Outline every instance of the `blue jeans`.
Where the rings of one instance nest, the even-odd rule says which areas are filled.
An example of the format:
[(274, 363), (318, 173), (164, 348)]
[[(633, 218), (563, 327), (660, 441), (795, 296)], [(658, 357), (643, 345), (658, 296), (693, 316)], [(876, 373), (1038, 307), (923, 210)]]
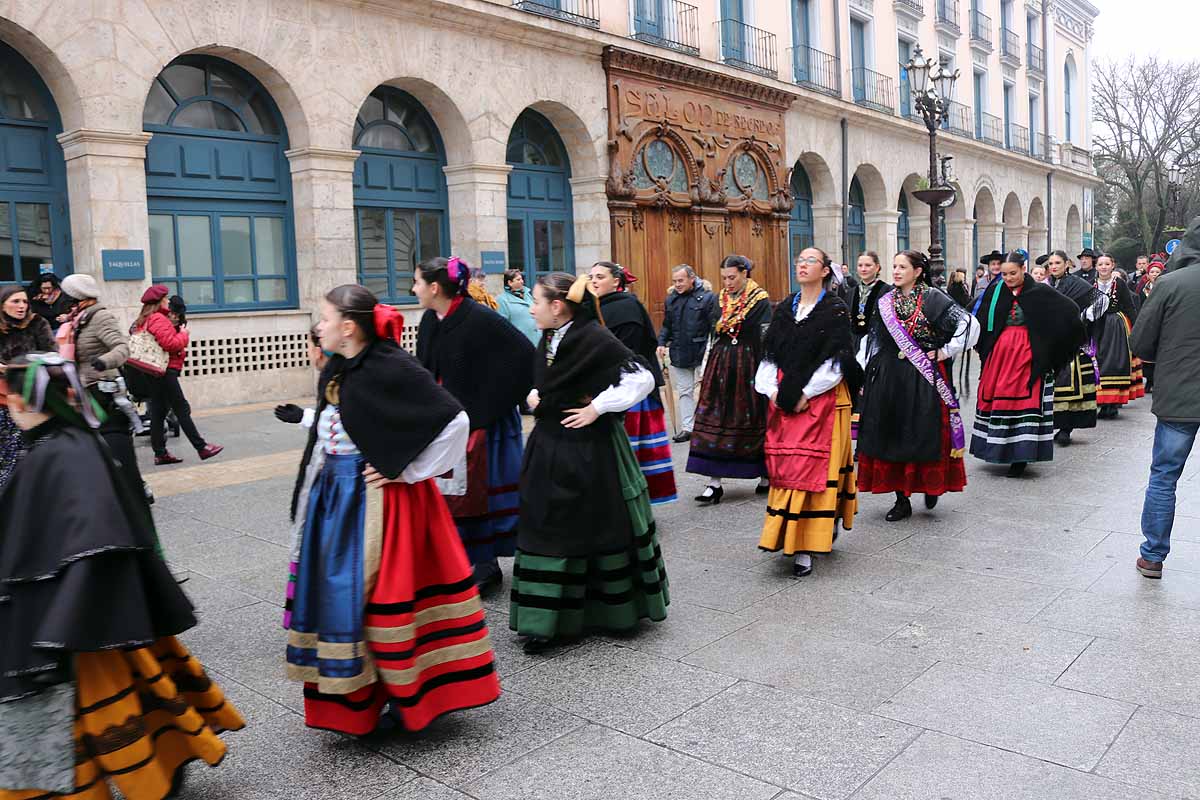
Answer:
[(1145, 540), (1140, 549), (1143, 560), (1159, 562), (1164, 561), (1170, 550), (1170, 538), (1174, 522), (1176, 499), (1176, 486), (1185, 466), (1200, 427), (1200, 422), (1172, 422), (1159, 420), (1156, 427), (1150, 481), (1146, 492), (1141, 522), (1142, 531)]

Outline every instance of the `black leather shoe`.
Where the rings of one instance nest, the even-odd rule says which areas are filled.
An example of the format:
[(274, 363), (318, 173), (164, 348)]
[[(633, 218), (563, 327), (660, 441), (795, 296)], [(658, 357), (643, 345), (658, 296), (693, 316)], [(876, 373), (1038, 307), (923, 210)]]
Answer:
[(684, 443), (690, 441), (691, 437), (691, 432), (687, 431), (683, 431), (673, 437), (672, 441), (675, 443)]
[(1054, 442), (1060, 446), (1070, 446), (1072, 443), (1071, 434), (1071, 430), (1060, 430), (1054, 435)]
[(939, 500), (939, 496), (927, 494), (924, 497), (924, 504), (926, 509), (931, 510), (937, 506)]
[(802, 565), (794, 562), (793, 567), (793, 576), (799, 578), (807, 576), (811, 574), (813, 570), (812, 565)]
[(1006, 477), (1013, 478), (1020, 478), (1025, 472), (1027, 467), (1027, 463), (1023, 462), (1011, 464), (1006, 476)]
[(893, 522), (902, 520), (911, 517), (912, 513), (911, 501), (907, 498), (898, 498), (895, 504), (885, 517), (886, 521)]
[(755, 491), (756, 495), (764, 495), (768, 494), (770, 489), (770, 485), (768, 484), (765, 485), (760, 483), (756, 486)]
[(704, 505), (715, 505), (720, 503), (723, 496), (723, 487), (717, 487), (707, 486), (701, 494), (695, 497), (696, 501)]
[(538, 654), (552, 648), (555, 645), (552, 639), (541, 637), (532, 636), (527, 638), (523, 646), (523, 652), (526, 654)]

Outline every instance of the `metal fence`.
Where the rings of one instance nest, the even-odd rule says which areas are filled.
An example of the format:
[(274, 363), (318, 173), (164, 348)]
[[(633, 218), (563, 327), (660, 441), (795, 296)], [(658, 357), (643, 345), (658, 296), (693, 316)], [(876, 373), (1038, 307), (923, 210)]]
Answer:
[(1015, 32), (1006, 28), (1001, 28), (1001, 56), (1007, 58), (1019, 66), (1020, 60), (1020, 38)]
[(1041, 74), (1044, 74), (1044, 52), (1042, 48), (1030, 42), (1027, 45), (1027, 58), (1029, 71)]
[(699, 55), (699, 7), (677, 0), (635, 0), (633, 38), (692, 55)]
[(841, 88), (839, 62), (836, 56), (805, 46), (789, 48), (789, 55), (793, 70), (793, 81), (798, 85), (835, 97), (841, 97)]
[(974, 130), (970, 108), (963, 104), (952, 100), (947, 107), (948, 114), (941, 127), (946, 130), (957, 135), (969, 137), (973, 136)]
[(1004, 129), (1002, 120), (997, 116), (982, 112), (977, 115), (976, 122), (976, 139), (1000, 147), (1004, 147)]
[(593, 28), (599, 28), (599, 0), (515, 0), (514, 6), (522, 10), (541, 15), (555, 18), (571, 23)]
[(952, 28), (957, 32), (959, 29), (958, 0), (936, 0), (936, 21)]
[(1030, 152), (1030, 133), (1028, 128), (1018, 125), (1014, 123), (1010, 123), (1008, 129), (1008, 136), (1006, 144), (1009, 150), (1019, 153), (1028, 155)]
[(849, 70), (852, 90), (852, 97), (855, 103), (876, 110), (890, 114), (895, 113), (896, 107), (896, 98), (894, 85), (892, 77), (861, 67)]
[(992, 34), (992, 19), (987, 15), (975, 9), (970, 10), (970, 37), (972, 41), (986, 43), (990, 49), (993, 43)]

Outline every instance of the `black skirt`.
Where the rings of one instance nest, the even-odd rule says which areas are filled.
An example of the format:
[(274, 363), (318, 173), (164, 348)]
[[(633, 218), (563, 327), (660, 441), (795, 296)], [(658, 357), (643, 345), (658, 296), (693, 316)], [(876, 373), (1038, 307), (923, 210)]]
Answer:
[[(942, 459), (942, 421), (944, 404), (938, 393), (908, 360), (900, 357), (895, 342), (886, 336), (879, 351), (867, 365), (858, 431), (858, 453), (882, 460), (901, 463), (933, 462)], [(947, 373), (953, 375), (952, 362), (947, 362)]]

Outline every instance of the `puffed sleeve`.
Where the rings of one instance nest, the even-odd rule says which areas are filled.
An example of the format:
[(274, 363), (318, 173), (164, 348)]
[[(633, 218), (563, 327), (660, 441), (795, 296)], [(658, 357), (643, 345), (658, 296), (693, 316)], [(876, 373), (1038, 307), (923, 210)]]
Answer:
[(460, 411), (432, 442), (405, 467), (399, 477), (402, 482), (413, 484), (444, 474), (461, 462), (465, 454), (469, 437), (469, 419), (465, 411)]

